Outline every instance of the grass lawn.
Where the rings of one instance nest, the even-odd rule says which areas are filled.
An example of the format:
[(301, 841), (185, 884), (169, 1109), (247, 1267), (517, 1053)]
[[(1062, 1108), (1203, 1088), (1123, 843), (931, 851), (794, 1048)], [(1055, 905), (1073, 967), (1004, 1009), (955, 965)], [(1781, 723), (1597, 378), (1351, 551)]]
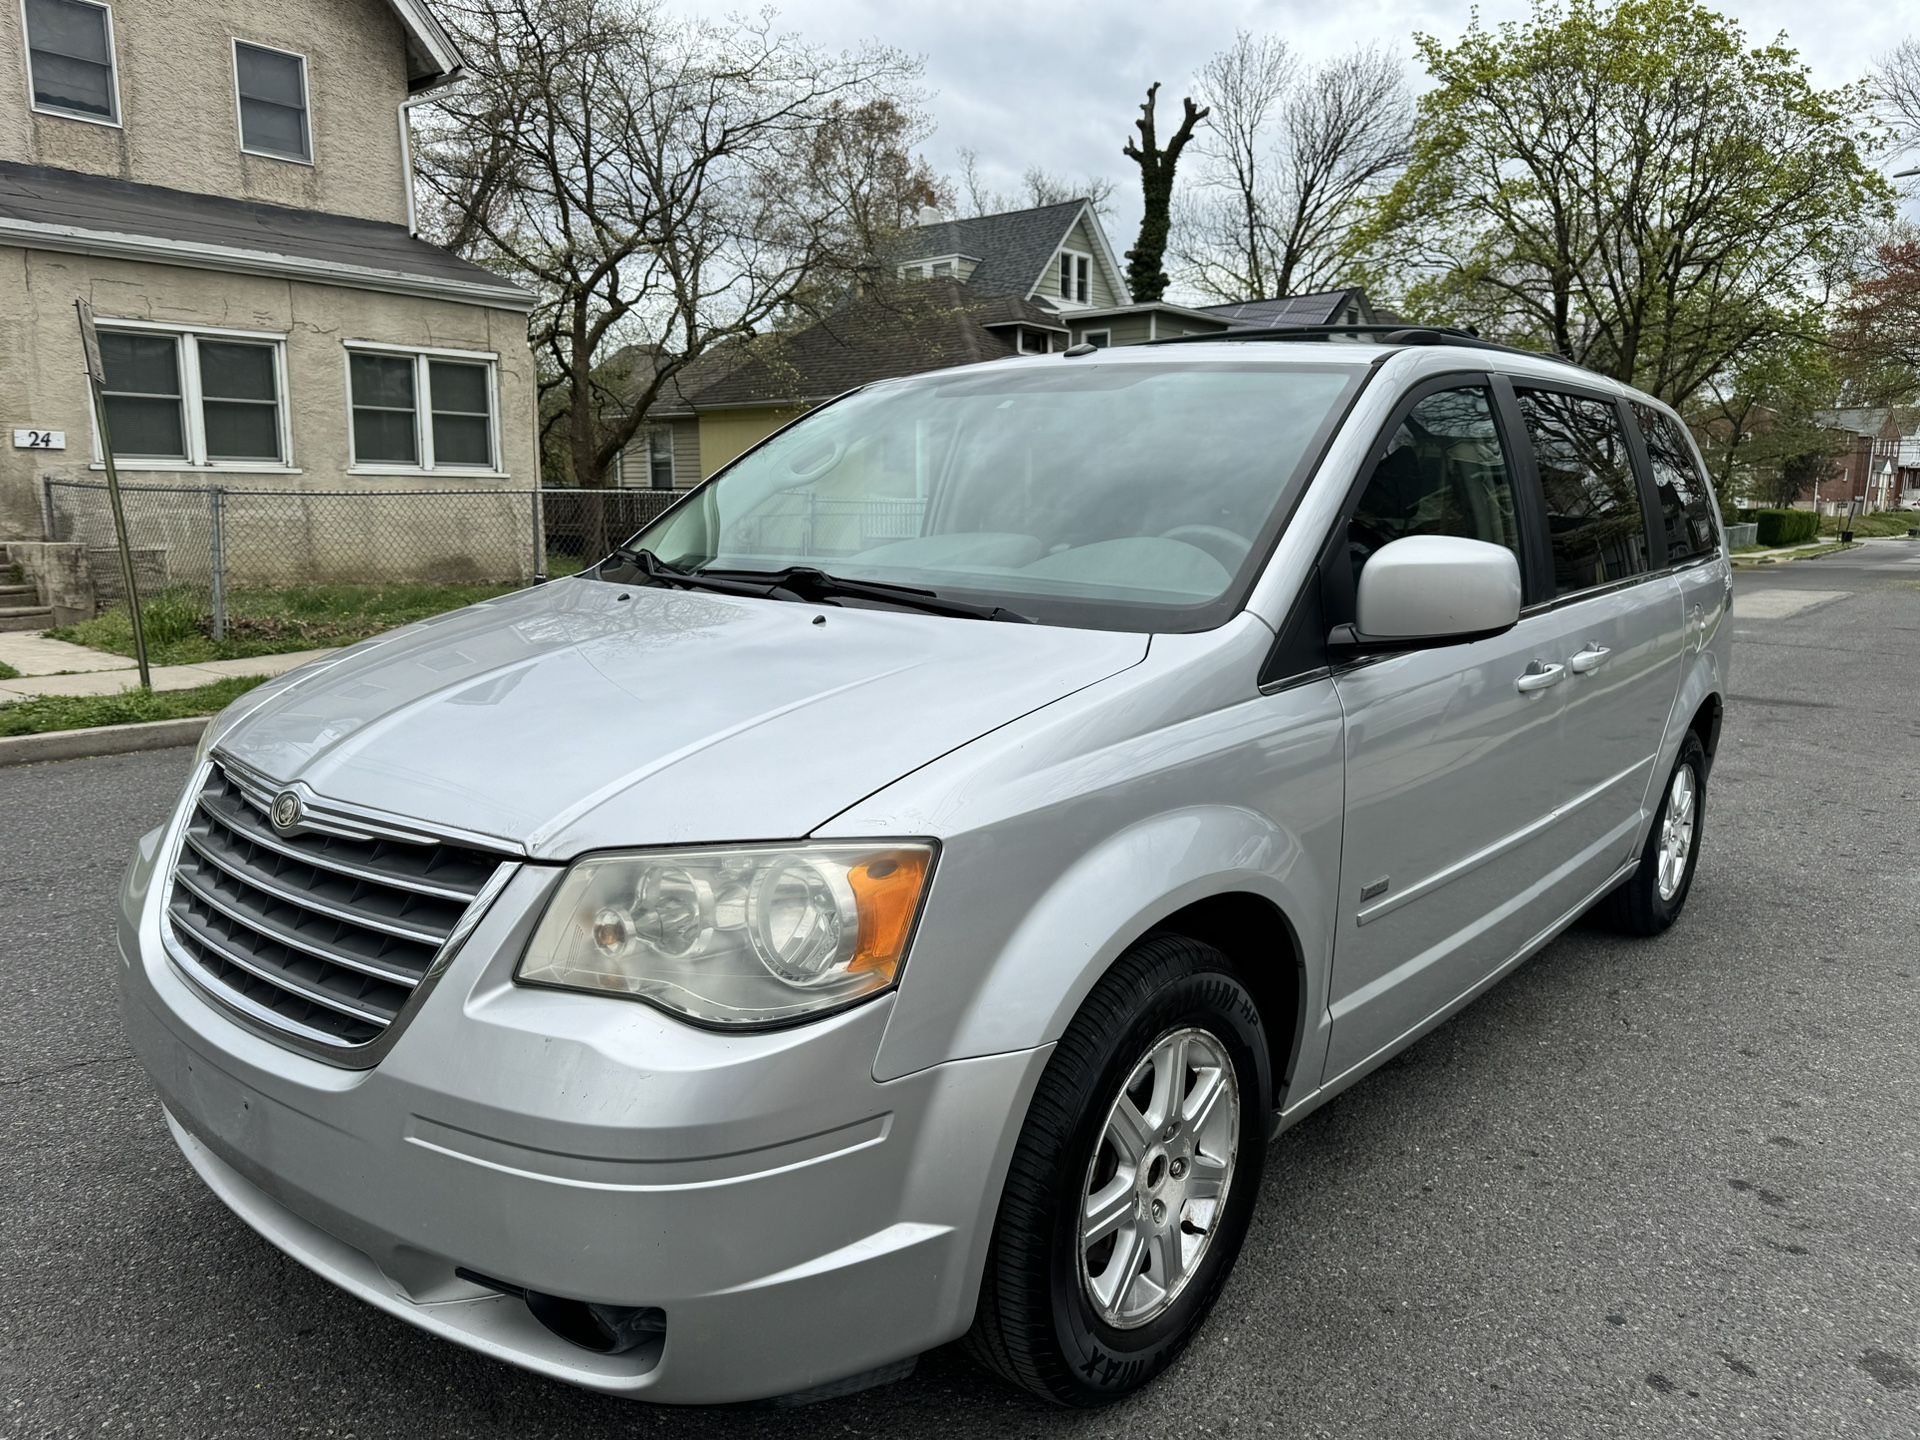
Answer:
[(20, 678), (20, 673), (14, 668), (0, 661), (0, 680), (10, 680)]
[[(210, 601), (198, 592), (178, 589), (161, 592), (143, 601), (143, 611), (150, 661), (154, 665), (186, 664), (346, 645), (405, 624), (507, 593), (516, 586), (443, 585), (327, 586), (238, 591), (229, 595), (227, 634), (223, 641), (212, 641)], [(127, 613), (115, 610), (81, 623), (48, 632), (51, 637), (125, 656), (133, 655), (131, 623)]]
[(264, 682), (265, 677), (236, 677), (196, 689), (152, 693), (136, 690), (110, 696), (74, 697), (43, 697), (0, 706), (0, 738), (215, 714), (240, 695)]
[[(1885, 511), (1858, 517), (1850, 526), (1857, 537), (1905, 537), (1910, 529), (1920, 529), (1920, 511)], [(1839, 535), (1844, 520), (1843, 516), (1821, 516), (1821, 534)]]

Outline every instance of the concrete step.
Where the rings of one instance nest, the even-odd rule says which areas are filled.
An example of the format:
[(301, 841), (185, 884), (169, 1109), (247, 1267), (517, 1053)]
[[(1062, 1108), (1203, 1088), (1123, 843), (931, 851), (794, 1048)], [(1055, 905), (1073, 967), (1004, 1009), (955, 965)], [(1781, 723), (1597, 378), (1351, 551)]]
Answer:
[(31, 607), (40, 603), (36, 586), (25, 584), (16, 585), (4, 583), (4, 577), (0, 575), (0, 608), (16, 608), (24, 606)]
[(0, 607), (0, 633), (47, 629), (52, 626), (51, 608), (45, 607)]

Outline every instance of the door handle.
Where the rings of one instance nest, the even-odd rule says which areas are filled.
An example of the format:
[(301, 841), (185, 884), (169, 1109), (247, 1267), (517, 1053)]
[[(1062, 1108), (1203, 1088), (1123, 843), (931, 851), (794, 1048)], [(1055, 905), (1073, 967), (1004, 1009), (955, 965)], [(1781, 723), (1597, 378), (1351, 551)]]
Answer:
[(1590, 641), (1587, 646), (1570, 658), (1569, 667), (1574, 674), (1586, 674), (1596, 670), (1604, 663), (1611, 653), (1609, 648)]
[(1559, 683), (1566, 673), (1566, 667), (1560, 664), (1535, 661), (1530, 664), (1528, 668), (1516, 681), (1517, 690), (1523, 693), (1536, 693)]

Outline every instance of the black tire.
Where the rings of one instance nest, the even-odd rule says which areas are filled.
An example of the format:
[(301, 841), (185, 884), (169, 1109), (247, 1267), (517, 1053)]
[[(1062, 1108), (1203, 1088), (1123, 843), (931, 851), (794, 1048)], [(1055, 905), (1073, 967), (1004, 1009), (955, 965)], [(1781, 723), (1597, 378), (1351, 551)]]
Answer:
[[(1687, 733), (1661, 794), (1661, 801), (1635, 872), (1597, 906), (1598, 916), (1611, 928), (1628, 935), (1648, 937), (1660, 934), (1670, 927), (1682, 912), (1693, 881), (1707, 814), (1707, 783), (1710, 767), (1704, 747), (1695, 732)], [(1660, 851), (1675, 782), (1682, 769), (1691, 767), (1694, 785), (1692, 840), (1679, 884), (1670, 898), (1660, 894)]]
[[(1176, 1358), (1209, 1312), (1243, 1242), (1260, 1189), (1274, 1092), (1266, 1037), (1256, 1005), (1219, 950), (1181, 937), (1158, 935), (1131, 948), (1096, 986), (1060, 1041), (1039, 1083), (1009, 1168), (968, 1348), (985, 1366), (1035, 1394), (1061, 1404), (1086, 1407), (1108, 1404), (1143, 1386)], [(1085, 1189), (1112, 1107), (1138, 1063), (1172, 1032), (1201, 1029), (1232, 1065), (1239, 1100), (1237, 1144), (1226, 1189), (1200, 1257), (1164, 1312), (1135, 1326), (1118, 1329), (1104, 1322), (1083, 1288), (1079, 1222)]]

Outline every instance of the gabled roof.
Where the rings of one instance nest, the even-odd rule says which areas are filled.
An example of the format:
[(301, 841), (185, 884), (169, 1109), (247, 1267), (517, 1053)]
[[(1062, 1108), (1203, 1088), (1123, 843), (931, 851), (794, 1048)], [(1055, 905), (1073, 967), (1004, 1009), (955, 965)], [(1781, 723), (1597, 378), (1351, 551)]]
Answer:
[(1340, 323), (1340, 318), (1351, 302), (1358, 301), (1361, 323), (1370, 322), (1373, 313), (1363, 290), (1352, 287), (1333, 291), (1200, 307), (1206, 314), (1226, 320), (1232, 328), (1295, 328)]
[(456, 76), (462, 64), (462, 57), (450, 34), (434, 14), (428, 0), (386, 0), (407, 33), (409, 88), (415, 92), (430, 89)]
[(404, 226), (183, 191), (57, 169), (0, 161), (0, 244), (136, 260), (232, 273), (265, 274), (361, 289), (448, 299), (526, 311), (534, 297), (509, 281), (413, 236)]
[(1054, 204), (963, 219), (933, 221), (912, 227), (899, 241), (901, 262), (961, 255), (979, 259), (966, 284), (975, 292), (1028, 299), (1048, 277), (1055, 254), (1084, 215), (1095, 238), (1095, 248), (1117, 294), (1127, 294), (1124, 277), (1088, 200), (1078, 198)]
[(944, 278), (909, 282), (868, 293), (802, 331), (767, 335), (754, 343), (754, 356), (690, 395), (695, 410), (810, 403), (868, 383), (1016, 354), (1013, 326), (1021, 321), (1056, 330), (1058, 317), (1015, 296), (974, 294), (970, 285)]

